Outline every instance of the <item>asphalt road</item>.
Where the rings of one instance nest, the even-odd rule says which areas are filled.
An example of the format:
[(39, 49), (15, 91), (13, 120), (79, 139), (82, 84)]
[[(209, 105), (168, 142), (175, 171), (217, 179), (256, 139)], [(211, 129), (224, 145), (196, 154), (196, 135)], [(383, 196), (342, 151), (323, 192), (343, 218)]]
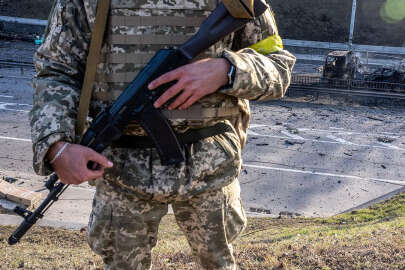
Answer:
[[(240, 178), (242, 189), (242, 196), (245, 207), (251, 215), (328, 216), (337, 214), (381, 200), (405, 189), (405, 109), (401, 107), (364, 106), (336, 98), (321, 97), (316, 100), (310, 96), (302, 98), (288, 98), (284, 100), (260, 103), (252, 103), (252, 119), (248, 137), (248, 142), (243, 152), (244, 165)], [(28, 113), (32, 105), (32, 89), (29, 83), (34, 71), (30, 68), (10, 68), (0, 67), (0, 177), (10, 177), (16, 179), (15, 184), (46, 193), (43, 189), (44, 177), (35, 176), (32, 167), (32, 155), (28, 117)], [(72, 228), (77, 228), (86, 225), (94, 190), (85, 184), (77, 187), (71, 187), (50, 210), (42, 224)], [(0, 223), (6, 224), (18, 222), (19, 218), (0, 214)], [(29, 56), (30, 49), (26, 49), (19, 58)]]

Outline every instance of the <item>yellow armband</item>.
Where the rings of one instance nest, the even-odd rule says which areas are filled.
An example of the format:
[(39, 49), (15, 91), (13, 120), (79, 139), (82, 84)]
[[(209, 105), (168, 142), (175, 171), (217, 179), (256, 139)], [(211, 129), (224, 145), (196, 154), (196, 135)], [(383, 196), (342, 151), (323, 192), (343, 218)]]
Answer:
[(251, 48), (258, 52), (258, 53), (266, 55), (278, 51), (283, 50), (283, 43), (281, 37), (277, 34), (275, 34), (250, 46), (250, 48)]

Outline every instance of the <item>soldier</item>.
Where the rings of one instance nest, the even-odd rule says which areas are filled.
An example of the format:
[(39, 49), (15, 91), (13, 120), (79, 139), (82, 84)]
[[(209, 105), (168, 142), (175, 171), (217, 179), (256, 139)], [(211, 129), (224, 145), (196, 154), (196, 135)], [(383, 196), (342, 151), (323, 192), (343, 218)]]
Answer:
[[(236, 269), (232, 243), (245, 227), (246, 217), (241, 204), (239, 183), (237, 178), (241, 168), (241, 150), (245, 144), (250, 113), (248, 100), (268, 100), (283, 97), (288, 86), (295, 58), (278, 45), (280, 40), (272, 13), (269, 9), (261, 16), (207, 50), (199, 60), (161, 76), (149, 85), (150, 90), (168, 81), (177, 81), (154, 105), (161, 108), (178, 134), (190, 133), (196, 140), (183, 146), (187, 160), (179, 165), (161, 166), (156, 149), (147, 143), (142, 146), (136, 142), (148, 140), (144, 131), (135, 121), (125, 131), (126, 137), (104, 151), (102, 155), (86, 147), (74, 144), (76, 117), (91, 33), (94, 26), (97, 1), (83, 0), (57, 0), (52, 11), (44, 42), (35, 55), (36, 74), (33, 83), (35, 89), (33, 109), (30, 114), (34, 155), (34, 167), (37, 174), (46, 175), (55, 171), (63, 183), (77, 184), (95, 179), (96, 191), (88, 228), (88, 242), (93, 251), (102, 256), (106, 269), (151, 269), (151, 251), (157, 242), (158, 225), (171, 204), (178, 224), (186, 236), (196, 258), (204, 269)], [(98, 64), (89, 115), (93, 117), (114, 100), (158, 49), (183, 43), (197, 29), (201, 22), (217, 4), (217, 0), (196, 1), (184, 0), (165, 1), (143, 0), (112, 0), (109, 21), (102, 50), (102, 63)], [(98, 169), (89, 170), (86, 165), (90, 161), (98, 163)], [(168, 101), (178, 94), (174, 101)]]

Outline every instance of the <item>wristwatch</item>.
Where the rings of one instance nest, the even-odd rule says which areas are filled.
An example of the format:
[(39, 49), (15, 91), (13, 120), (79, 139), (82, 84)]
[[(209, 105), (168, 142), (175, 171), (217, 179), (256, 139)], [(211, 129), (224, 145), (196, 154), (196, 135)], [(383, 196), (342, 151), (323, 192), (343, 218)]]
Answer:
[(233, 84), (236, 72), (236, 67), (228, 60), (229, 59), (223, 58), (229, 62), (230, 66), (229, 70), (227, 74), (228, 79), (228, 83), (222, 86), (220, 89), (225, 89), (234, 87), (233, 86)]
[(230, 64), (230, 68), (227, 74), (228, 78), (228, 85), (232, 86), (233, 84), (234, 79), (236, 70), (235, 66), (232, 64)]

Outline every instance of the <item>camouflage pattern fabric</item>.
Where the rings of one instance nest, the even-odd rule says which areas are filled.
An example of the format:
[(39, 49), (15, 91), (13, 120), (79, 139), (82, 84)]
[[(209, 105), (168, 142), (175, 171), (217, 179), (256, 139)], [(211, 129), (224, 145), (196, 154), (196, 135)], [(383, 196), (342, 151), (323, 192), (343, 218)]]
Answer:
[[(223, 56), (236, 66), (235, 80), (232, 88), (221, 90), (200, 100), (199, 104), (207, 108), (236, 106), (241, 113), (235, 117), (197, 121), (190, 121), (186, 119), (174, 119), (169, 121), (177, 132), (183, 132), (189, 128), (196, 128), (213, 125), (218, 122), (224, 122), (233, 126), (233, 131), (205, 139), (185, 147), (186, 162), (175, 166), (162, 166), (155, 149), (137, 149), (109, 148), (103, 153), (114, 162), (114, 167), (105, 171), (104, 180), (97, 180), (97, 191), (89, 227), (89, 243), (93, 250), (102, 255), (108, 269), (150, 269), (150, 251), (156, 244), (157, 226), (161, 218), (167, 211), (167, 204), (172, 203), (177, 222), (186, 235), (194, 254), (205, 269), (236, 269), (233, 256), (231, 243), (242, 230), (246, 221), (240, 201), (238, 177), (241, 167), (241, 150), (245, 144), (250, 113), (248, 100), (268, 100), (282, 97), (288, 88), (295, 58), (284, 49), (264, 56), (247, 47), (277, 32), (271, 12), (266, 13), (206, 51), (210, 57)], [(38, 174), (45, 175), (53, 172), (45, 157), (51, 144), (61, 140), (73, 142), (80, 92), (97, 3), (97, 0), (56, 0), (49, 22), (44, 42), (35, 55), (36, 76), (33, 81), (35, 91), (33, 108), (30, 114), (34, 155), (34, 169)], [(127, 83), (112, 80), (116, 74), (136, 72), (142, 66), (129, 63), (113, 63), (108, 61), (116, 54), (133, 54), (151, 53), (168, 44), (114, 44), (112, 35), (142, 36), (153, 35), (181, 35), (194, 33), (197, 27), (158, 25), (132, 27), (110, 26), (101, 55), (106, 61), (98, 65), (99, 76), (94, 86), (94, 95), (91, 103), (90, 117), (94, 117), (100, 110), (111, 104), (113, 95), (124, 89)], [(206, 16), (216, 6), (217, 0), (192, 1), (188, 0), (159, 1), (155, 0), (112, 0), (111, 16), (145, 17), (149, 16), (184, 17)], [(140, 135), (145, 134), (136, 122), (127, 129), (127, 134)], [(99, 94), (109, 97), (104, 99), (97, 98)]]
[(185, 146), (184, 153), (186, 161), (177, 165), (166, 166), (162, 166), (157, 152), (155, 148), (143, 149), (108, 148), (103, 154), (114, 163), (114, 167), (110, 169), (106, 169), (104, 178), (113, 181), (137, 194), (141, 198), (146, 199), (173, 199), (179, 196), (185, 197), (196, 195), (208, 190), (215, 190), (227, 185), (238, 175), (241, 167), (241, 156), (239, 140), (233, 131), (207, 138), (196, 143)]
[(182, 196), (171, 199), (142, 200), (133, 193), (114, 184), (109, 181), (99, 180), (88, 227), (88, 241), (91, 248), (103, 258), (106, 270), (138, 270), (151, 269), (151, 250), (157, 243), (158, 228), (161, 218), (168, 212), (168, 203), (171, 203), (177, 223), (185, 235), (192, 249), (193, 254), (204, 269), (215, 270), (223, 269), (236, 270), (236, 266), (232, 243), (242, 231), (246, 225), (246, 217), (240, 201), (240, 189), (238, 180), (234, 179), (231, 184), (223, 188), (187, 198)]
[[(97, 2), (96, 0), (57, 0), (51, 15), (44, 42), (34, 57), (37, 73), (33, 83), (35, 89), (34, 106), (30, 114), (34, 155), (34, 168), (37, 173), (43, 175), (51, 174), (52, 170), (44, 158), (50, 146), (55, 142), (61, 140), (72, 142), (75, 137), (74, 130), (81, 87)], [(284, 50), (267, 55), (262, 55), (247, 47), (277, 32), (271, 12), (266, 13), (210, 49), (211, 56), (224, 56), (236, 66), (236, 75), (232, 89), (224, 89), (199, 101), (204, 107), (224, 107), (231, 104), (238, 106), (241, 114), (237, 118), (227, 119), (234, 127), (242, 146), (246, 143), (246, 133), (250, 115), (248, 100), (268, 100), (282, 97), (289, 86), (291, 73), (295, 60), (294, 56)], [(117, 15), (137, 15), (148, 16), (157, 15), (188, 16), (205, 15), (216, 6), (217, 0), (195, 1), (170, 1), (144, 0), (140, 1), (114, 0), (111, 4), (116, 7)], [(115, 31), (142, 35), (151, 31), (157, 34), (180, 34), (186, 31), (196, 31), (195, 27), (160, 26), (142, 27), (138, 29), (114, 28), (110, 33)], [(213, 125), (217, 120), (200, 123), (179, 119), (170, 122), (177, 132), (184, 132), (187, 128)], [(100, 81), (94, 85), (94, 93), (122, 91), (127, 83), (108, 83)], [(90, 116), (94, 117), (101, 109), (106, 107), (111, 101), (94, 100), (90, 103)], [(124, 45), (109, 45), (107, 41), (102, 50), (104, 57), (112, 53), (127, 52)], [(136, 45), (130, 47), (133, 53), (144, 51), (148, 52), (155, 51), (163, 46), (151, 45)], [(110, 73), (111, 69), (110, 64), (99, 64), (99, 73)], [(143, 131), (135, 125), (128, 133), (141, 135)], [(138, 66), (125, 65), (125, 70), (130, 66), (135, 73)], [(116, 72), (124, 65), (120, 64), (112, 70)]]

